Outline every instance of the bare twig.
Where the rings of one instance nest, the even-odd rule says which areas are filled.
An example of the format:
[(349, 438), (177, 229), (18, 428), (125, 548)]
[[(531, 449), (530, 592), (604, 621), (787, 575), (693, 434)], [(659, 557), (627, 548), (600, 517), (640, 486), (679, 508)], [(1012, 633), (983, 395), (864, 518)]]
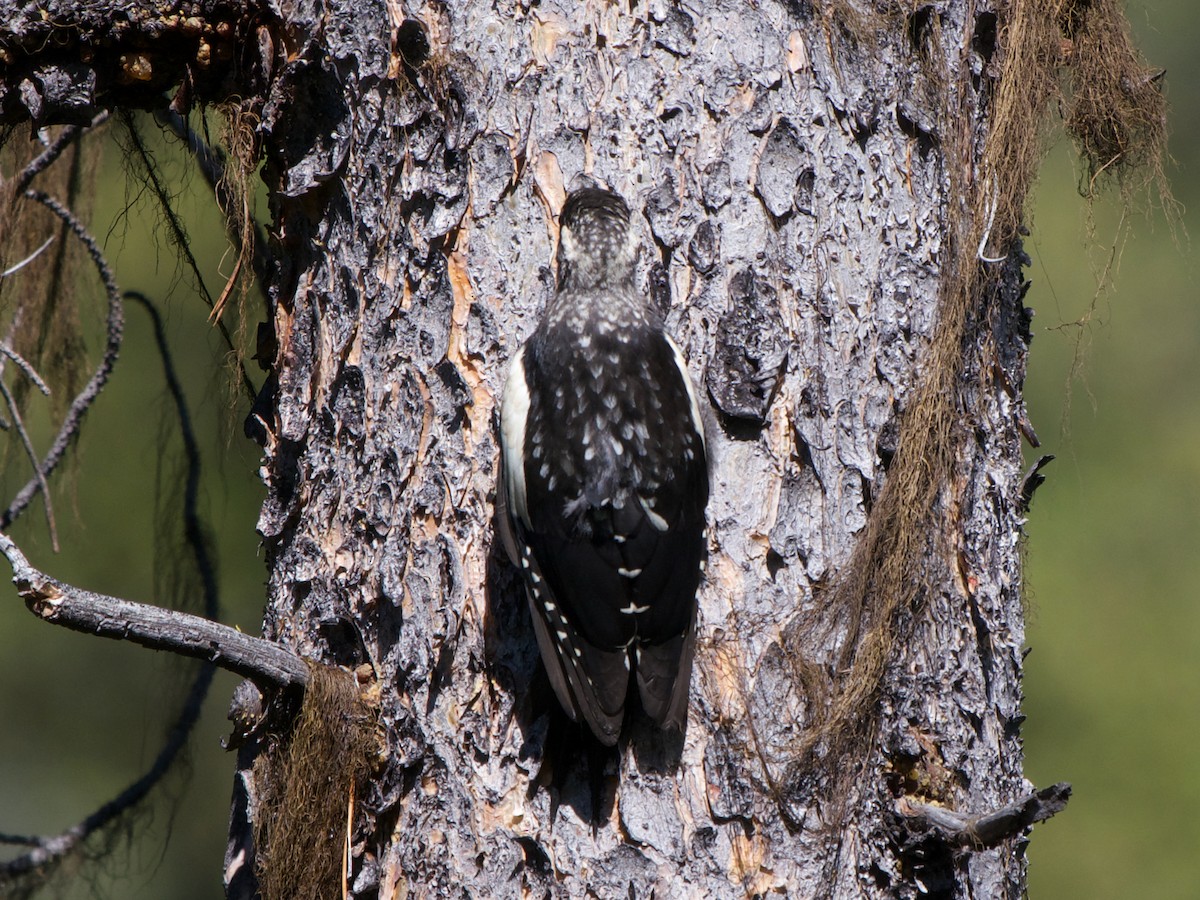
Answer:
[(239, 254), (235, 262), (233, 271), (229, 277), (209, 316), (209, 322), (219, 323), (222, 321), (221, 317), (230, 297), (237, 286), (241, 272), (244, 254)]
[(37, 847), (42, 843), (42, 839), (36, 836), (17, 835), (5, 833), (0, 833), (0, 844)]
[(1035, 492), (1044, 482), (1046, 477), (1041, 474), (1041, 469), (1055, 459), (1054, 455), (1048, 454), (1040, 457), (1027, 472), (1023, 480), (1019, 504), (1019, 508), (1022, 513), (1028, 512)]
[(15, 362), (25, 375), (38, 389), (45, 396), (50, 396), (51, 392), (45, 382), (30, 363), (14, 350), (6, 342), (0, 342), (0, 353)]
[[(223, 160), (209, 146), (204, 139), (191, 128), (184, 117), (172, 110), (167, 109), (154, 112), (156, 121), (168, 128), (179, 138), (185, 142), (196, 160), (202, 175), (216, 194), (218, 205), (225, 216), (227, 232), (231, 241), (240, 242), (241, 234), (236, 225), (236, 217), (228, 213), (237, 202), (225, 178), (225, 168)], [(259, 289), (266, 301), (265, 286), (268, 282), (266, 240), (261, 228), (255, 222), (254, 227), (253, 267)]]
[(59, 549), (53, 506), (49, 487), (42, 472), (39, 459), (20, 412), (20, 408), (4, 380), (0, 377), (0, 394), (6, 403), (20, 439), (33, 468), (41, 491), (53, 550), (57, 553)]
[(1063, 782), (1024, 796), (1000, 809), (982, 815), (971, 815), (904, 797), (897, 802), (897, 811), (912, 824), (920, 823), (940, 834), (948, 843), (977, 849), (995, 846), (1038, 822), (1046, 820), (1064, 809), (1071, 795), (1071, 784)]
[(296, 653), (276, 643), (252, 636), (202, 617), (95, 593), (65, 584), (34, 568), (8, 536), (0, 532), (0, 551), (14, 568), (14, 583), (30, 610), (44, 620), (78, 631), (121, 640), (129, 640), (147, 647), (205, 660), (268, 687), (303, 687), (309, 680), (308, 664)]
[(53, 235), (48, 238), (35, 250), (22, 260), (14, 264), (0, 273), (0, 279), (8, 277), (14, 274), (35, 260), (52, 244), (55, 239)]
[(84, 246), (95, 265), (104, 284), (108, 301), (107, 334), (103, 357), (90, 379), (72, 402), (55, 439), (35, 475), (17, 494), (0, 516), (0, 529), (6, 529), (23, 512), (48, 475), (58, 466), (71, 442), (76, 436), (83, 417), (98, 396), (109, 377), (119, 352), (123, 333), (123, 310), (120, 294), (113, 275), (96, 241), (72, 212), (41, 191), (25, 191), (26, 197), (42, 204), (64, 221)]
[[(185, 228), (171, 204), (171, 200), (166, 187), (160, 177), (157, 165), (143, 140), (131, 113), (124, 112), (122, 119), (135, 151), (165, 218), (173, 242), (176, 246), (194, 277), (198, 288), (206, 305), (212, 310), (215, 301), (205, 282), (198, 263), (191, 251), (190, 241)], [(231, 340), (226, 332), (226, 339)]]
[(986, 263), (996, 263), (1003, 262), (1008, 256), (1004, 255), (998, 257), (989, 257), (984, 254), (990, 238), (999, 202), (999, 187), (989, 179), (992, 186), (992, 190), (987, 209), (987, 220), (979, 242), (976, 255), (979, 260)]

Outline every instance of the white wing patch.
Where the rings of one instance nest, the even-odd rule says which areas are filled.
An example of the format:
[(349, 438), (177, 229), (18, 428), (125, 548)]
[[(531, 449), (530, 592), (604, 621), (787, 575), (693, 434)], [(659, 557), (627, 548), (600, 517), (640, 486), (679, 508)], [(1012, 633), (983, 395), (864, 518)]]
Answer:
[(672, 338), (664, 332), (664, 336), (669, 344), (687, 392), (694, 426), (703, 446), (705, 442), (705, 431), (697, 396), (685, 361), (681, 351)]
[(526, 429), (531, 400), (524, 371), (524, 348), (522, 348), (510, 363), (501, 406), (501, 433), (503, 474), (512, 511), (527, 527), (531, 527), (528, 513), (524, 453)]

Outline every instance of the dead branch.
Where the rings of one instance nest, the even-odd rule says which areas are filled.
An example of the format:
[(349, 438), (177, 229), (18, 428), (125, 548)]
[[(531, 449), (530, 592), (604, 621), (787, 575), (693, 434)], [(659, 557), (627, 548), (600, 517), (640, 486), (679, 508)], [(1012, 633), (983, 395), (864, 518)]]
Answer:
[[(54, 241), (54, 237), (52, 236), (44, 241), (39, 247), (23, 259), (4, 270), (0, 274), (0, 279), (6, 278), (14, 274), (37, 259)], [(5, 349), (6, 355), (10, 354), (11, 350)], [(43, 389), (44, 394), (49, 392)]]
[(107, 331), (105, 349), (101, 360), (92, 376), (72, 402), (55, 439), (36, 473), (17, 494), (0, 516), (0, 529), (6, 529), (20, 515), (43, 484), (45, 479), (59, 464), (72, 440), (76, 437), (84, 415), (101, 392), (111, 373), (121, 346), (124, 320), (121, 296), (112, 272), (97, 242), (73, 213), (57, 201), (40, 191), (29, 190), (23, 195), (42, 204), (64, 221), (84, 246), (96, 267), (104, 285), (108, 302)]
[(1039, 791), (1030, 793), (999, 809), (985, 814), (972, 815), (905, 797), (897, 802), (896, 809), (909, 823), (910, 828), (923, 826), (938, 833), (950, 844), (977, 849), (993, 847), (1038, 822), (1044, 821), (1064, 809), (1071, 795), (1071, 784), (1060, 782)]
[(0, 551), (12, 565), (15, 585), (31, 611), (46, 621), (85, 633), (134, 642), (145, 646), (211, 662), (218, 667), (234, 672), (265, 687), (304, 687), (309, 679), (308, 665), (301, 657), (281, 645), (245, 634), (235, 629), (199, 616), (95, 593), (60, 582), (32, 566), (10, 537), (0, 533)]

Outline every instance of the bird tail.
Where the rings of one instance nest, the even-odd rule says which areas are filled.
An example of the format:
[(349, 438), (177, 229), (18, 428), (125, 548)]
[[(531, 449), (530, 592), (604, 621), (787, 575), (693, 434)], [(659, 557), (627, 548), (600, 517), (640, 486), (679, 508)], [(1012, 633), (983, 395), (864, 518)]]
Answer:
[(643, 709), (662, 728), (673, 728), (682, 731), (686, 722), (695, 639), (696, 613), (693, 608), (691, 620), (685, 632), (659, 644), (642, 644), (637, 647), (636, 660), (636, 673), (638, 689)]
[[(561, 619), (551, 623), (535, 599), (531, 595), (529, 599), (539, 649), (554, 691), (563, 707), (573, 721), (583, 720), (602, 744), (612, 746), (617, 743), (624, 716), (625, 699), (628, 692), (628, 651), (624, 648), (610, 651), (596, 648), (583, 639), (570, 624)], [(559, 639), (551, 638), (550, 626), (555, 628)]]

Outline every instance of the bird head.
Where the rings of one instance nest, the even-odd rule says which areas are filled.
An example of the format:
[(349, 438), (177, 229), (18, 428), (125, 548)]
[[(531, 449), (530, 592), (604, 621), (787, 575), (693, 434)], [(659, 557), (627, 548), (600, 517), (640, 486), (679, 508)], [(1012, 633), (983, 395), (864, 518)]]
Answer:
[(573, 191), (566, 199), (559, 216), (560, 238), (557, 258), (559, 290), (565, 287), (584, 289), (617, 284), (632, 280), (638, 245), (637, 236), (631, 225), (629, 208), (624, 199), (616, 193), (598, 187), (585, 187)]

